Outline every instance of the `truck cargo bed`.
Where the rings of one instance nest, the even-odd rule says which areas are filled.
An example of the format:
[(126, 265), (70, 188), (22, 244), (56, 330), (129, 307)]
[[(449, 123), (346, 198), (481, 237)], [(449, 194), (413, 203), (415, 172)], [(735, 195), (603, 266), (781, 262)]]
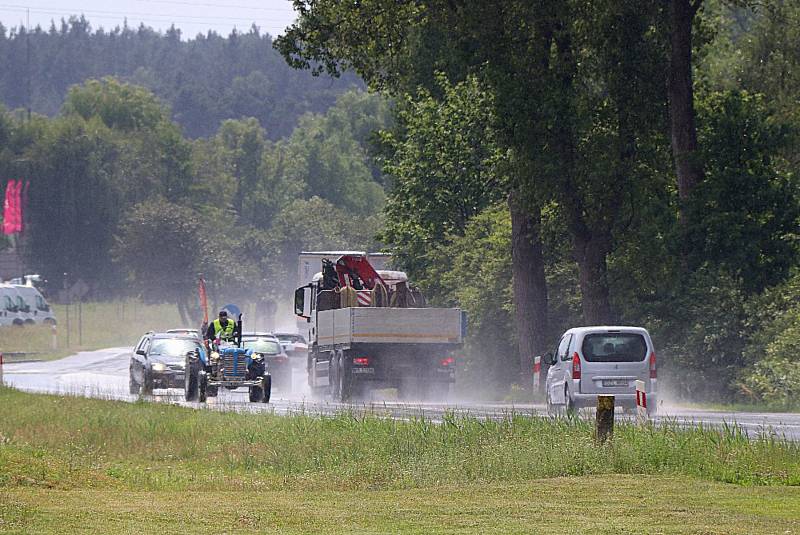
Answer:
[(359, 343), (416, 344), (462, 344), (462, 314), (459, 308), (399, 308), (357, 307), (323, 311), (318, 312), (317, 323), (319, 347), (346, 346)]

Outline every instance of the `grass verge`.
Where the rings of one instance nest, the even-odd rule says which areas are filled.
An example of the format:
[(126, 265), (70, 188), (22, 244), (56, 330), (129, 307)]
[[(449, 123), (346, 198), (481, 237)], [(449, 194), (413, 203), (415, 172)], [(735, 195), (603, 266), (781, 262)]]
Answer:
[(131, 403), (30, 394), (0, 387), (0, 531), (49, 533), (264, 532), (300, 533), (385, 532), (432, 533), (536, 532), (677, 533), (797, 533), (800, 525), (800, 446), (766, 436), (751, 441), (735, 428), (719, 430), (617, 426), (614, 442), (602, 447), (594, 444), (590, 423), (515, 416), (488, 422), (466, 417), (447, 417), (441, 425), (422, 420), (403, 422), (356, 414), (322, 417), (306, 414), (283, 417), (266, 414), (225, 413), (143, 402)]

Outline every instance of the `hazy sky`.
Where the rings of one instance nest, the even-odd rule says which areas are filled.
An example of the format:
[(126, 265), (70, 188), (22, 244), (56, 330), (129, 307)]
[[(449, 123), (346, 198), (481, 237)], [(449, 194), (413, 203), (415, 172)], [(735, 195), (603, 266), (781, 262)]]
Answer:
[(263, 32), (275, 36), (281, 34), (294, 18), (291, 0), (0, 0), (0, 21), (8, 28), (25, 25), (28, 8), (31, 28), (40, 25), (46, 30), (50, 25), (50, 21), (55, 19), (57, 27), (61, 18), (67, 19), (71, 15), (84, 14), (94, 29), (101, 27), (112, 30), (115, 26), (122, 26), (126, 18), (130, 27), (138, 27), (140, 23), (163, 30), (173, 24), (181, 30), (184, 39), (212, 30), (226, 36), (234, 27), (246, 32), (254, 22)]

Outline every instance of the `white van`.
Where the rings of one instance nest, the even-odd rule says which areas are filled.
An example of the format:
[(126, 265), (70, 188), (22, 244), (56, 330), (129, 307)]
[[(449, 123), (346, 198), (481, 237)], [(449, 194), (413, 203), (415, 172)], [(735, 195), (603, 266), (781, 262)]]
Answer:
[(19, 325), (24, 325), (25, 318), (21, 315), (18, 302), (18, 295), (16, 291), (12, 286), (5, 284), (0, 284), (0, 326)]
[(579, 408), (596, 406), (598, 395), (615, 395), (615, 405), (633, 409), (636, 405), (635, 381), (644, 380), (648, 404), (648, 412), (653, 413), (656, 409), (656, 398), (657, 384), (655, 351), (649, 333), (644, 328), (636, 327), (597, 326), (570, 329), (563, 334), (554, 353), (548, 353), (545, 359), (550, 365), (546, 381), (548, 411), (553, 412), (562, 409), (569, 411)]
[(31, 319), (26, 323), (43, 323), (52, 325), (56, 324), (56, 319), (52, 312), (51, 307), (39, 291), (38, 289), (31, 285), (12, 285), (28, 310), (28, 319)]

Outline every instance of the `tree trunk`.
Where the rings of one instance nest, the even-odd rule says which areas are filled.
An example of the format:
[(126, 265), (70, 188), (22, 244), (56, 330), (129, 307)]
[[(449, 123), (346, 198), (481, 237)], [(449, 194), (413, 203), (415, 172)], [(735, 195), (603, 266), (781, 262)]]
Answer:
[(692, 64), (692, 22), (702, 0), (670, 0), (670, 15), (671, 31), (670, 35), (671, 55), (668, 89), (672, 151), (676, 169), (678, 193), (681, 204), (685, 204), (692, 190), (704, 177), (698, 148), (693, 97)]
[(589, 233), (574, 235), (575, 257), (579, 267), (579, 279), (582, 296), (582, 305), (583, 319), (587, 325), (607, 325), (614, 323), (609, 298), (609, 293), (606, 258), (610, 248), (610, 237)]
[(547, 346), (548, 310), (548, 299), (541, 239), (539, 232), (541, 222), (539, 208), (528, 211), (519, 198), (518, 192), (512, 191), (508, 198), (512, 227), (512, 253), (513, 297), (515, 308), (515, 322), (517, 334), (521, 385), (532, 385), (533, 356), (544, 354)]

